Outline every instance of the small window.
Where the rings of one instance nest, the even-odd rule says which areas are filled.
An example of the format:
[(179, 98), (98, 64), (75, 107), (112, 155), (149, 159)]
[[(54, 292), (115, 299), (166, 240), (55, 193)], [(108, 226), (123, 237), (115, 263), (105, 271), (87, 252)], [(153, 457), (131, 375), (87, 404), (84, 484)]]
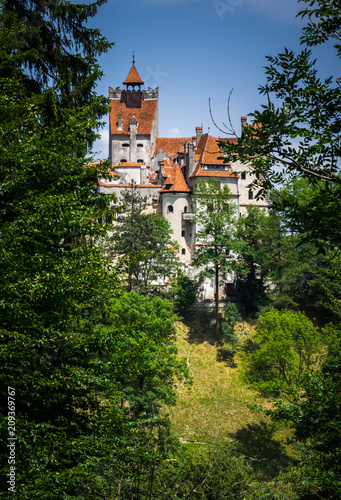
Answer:
[(182, 230), (182, 237), (185, 237), (186, 233), (185, 234), (185, 230)]
[(186, 254), (186, 250), (184, 247), (181, 251), (182, 255), (185, 255)]
[(249, 190), (248, 196), (249, 200), (253, 200), (253, 191), (251, 190)]
[(226, 256), (229, 256), (230, 254), (230, 249), (226, 249), (225, 252)]
[(122, 147), (126, 148), (130, 146), (129, 145), (128, 143), (124, 143), (123, 142)]
[(144, 163), (143, 159), (138, 159), (137, 162), (143, 164)]
[(184, 208), (184, 213), (187, 213), (188, 208), (186, 205)]
[(121, 163), (125, 163), (128, 161), (125, 159), (121, 159), (120, 163), (121, 161)]
[(244, 180), (246, 179), (246, 172), (245, 171), (241, 173), (241, 179)]
[(144, 145), (140, 143), (136, 145), (138, 146), (136, 147), (142, 148), (143, 146)]
[(174, 206), (170, 205), (168, 207), (168, 213), (173, 213), (173, 207)]

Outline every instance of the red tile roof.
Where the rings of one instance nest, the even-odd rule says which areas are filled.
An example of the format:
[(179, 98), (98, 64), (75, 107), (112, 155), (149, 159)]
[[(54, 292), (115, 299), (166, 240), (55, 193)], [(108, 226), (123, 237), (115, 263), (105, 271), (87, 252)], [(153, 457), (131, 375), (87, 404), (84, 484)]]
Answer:
[(156, 172), (150, 172), (149, 175), (150, 182), (153, 184), (156, 184), (158, 179), (158, 176)]
[[(131, 187), (131, 184), (108, 183), (107, 183), (101, 180), (98, 180), (98, 185), (103, 187), (118, 188)], [(154, 188), (161, 189), (162, 187), (161, 185), (147, 184), (137, 184), (136, 186), (140, 188)]]
[[(199, 142), (197, 149), (196, 159), (198, 162), (194, 171), (190, 177), (227, 177), (234, 176), (233, 171), (229, 164), (225, 163), (222, 159), (218, 159), (219, 157), (223, 157), (224, 153), (220, 149), (217, 143), (217, 141), (223, 140), (236, 143), (237, 139), (221, 139), (215, 138), (208, 134), (203, 134)], [(217, 171), (212, 169), (213, 165), (229, 166), (229, 169)], [(203, 170), (203, 165), (207, 166), (207, 170)]]
[[(150, 135), (152, 130), (158, 102), (158, 99), (148, 99), (141, 102), (141, 108), (127, 108), (125, 103), (120, 101), (119, 99), (111, 99), (110, 104), (111, 109), (110, 114), (111, 134), (129, 135), (129, 122), (134, 115), (138, 123), (137, 130), (137, 135)], [(118, 115), (121, 114), (122, 129), (118, 129)]]
[(160, 162), (161, 169), (161, 173), (164, 178), (167, 178), (172, 168), (172, 166), (167, 159), (165, 159)]
[(189, 192), (191, 191), (186, 182), (180, 167), (177, 163), (175, 163), (160, 192)]
[(162, 150), (168, 157), (172, 159), (176, 157), (178, 153), (182, 150), (183, 152), (184, 144), (191, 140), (192, 142), (192, 138), (163, 138), (157, 137), (154, 150), (154, 157), (158, 151)]
[(123, 83), (124, 84), (144, 84), (144, 83), (140, 77), (134, 64), (133, 64), (126, 79)]
[[(139, 162), (134, 163), (130, 162), (122, 162), (122, 163), (114, 165), (113, 168), (128, 167), (136, 167), (141, 168), (141, 167), (143, 164)], [(150, 166), (145, 164), (146, 168), (150, 168)]]

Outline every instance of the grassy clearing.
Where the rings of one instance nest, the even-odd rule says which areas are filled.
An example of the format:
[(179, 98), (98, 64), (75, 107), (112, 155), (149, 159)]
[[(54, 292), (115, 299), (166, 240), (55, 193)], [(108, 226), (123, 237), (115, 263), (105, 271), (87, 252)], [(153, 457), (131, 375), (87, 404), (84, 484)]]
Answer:
[[(177, 345), (180, 357), (186, 359), (193, 381), (192, 387), (182, 384), (178, 387), (177, 406), (170, 411), (173, 432), (179, 437), (182, 442), (194, 445), (203, 444), (213, 445), (234, 442), (238, 451), (247, 457), (254, 470), (266, 479), (276, 476), (280, 468), (287, 466), (294, 458), (293, 452), (287, 444), (287, 440), (291, 435), (290, 430), (282, 426), (274, 426), (269, 419), (250, 410), (247, 404), (264, 403), (251, 389), (241, 382), (237, 355), (235, 364), (225, 355), (221, 345), (217, 343), (214, 334), (214, 328), (210, 327), (210, 315), (197, 314), (177, 323)], [(252, 327), (245, 323), (246, 338), (250, 335)], [(237, 325), (237, 333), (242, 336), (242, 325)]]

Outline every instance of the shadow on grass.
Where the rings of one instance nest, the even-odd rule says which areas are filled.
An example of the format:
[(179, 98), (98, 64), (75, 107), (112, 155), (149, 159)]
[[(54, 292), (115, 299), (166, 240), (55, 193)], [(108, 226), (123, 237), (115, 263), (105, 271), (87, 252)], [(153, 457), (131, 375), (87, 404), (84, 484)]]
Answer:
[(208, 312), (198, 312), (194, 311), (183, 314), (182, 319), (183, 323), (187, 326), (188, 330), (187, 339), (189, 343), (199, 344), (206, 342), (211, 345), (215, 345), (220, 339), (216, 335), (216, 329), (214, 319), (214, 313)]
[(268, 480), (275, 477), (285, 468), (295, 461), (287, 453), (284, 446), (274, 438), (274, 431), (272, 427), (265, 422), (258, 424), (249, 424), (235, 433), (230, 435), (235, 443), (236, 451), (244, 455), (249, 464), (261, 479)]
[(223, 345), (222, 345), (217, 348), (217, 361), (220, 362), (225, 362), (228, 367), (235, 368), (238, 366), (235, 361), (235, 356), (231, 352), (231, 350), (227, 347)]

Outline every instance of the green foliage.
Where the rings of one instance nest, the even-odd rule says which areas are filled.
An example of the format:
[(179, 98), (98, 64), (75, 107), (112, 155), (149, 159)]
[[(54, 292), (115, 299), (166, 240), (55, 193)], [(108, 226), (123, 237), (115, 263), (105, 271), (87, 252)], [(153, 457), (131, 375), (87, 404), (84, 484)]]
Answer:
[(169, 223), (162, 217), (155, 214), (145, 213), (148, 203), (146, 198), (142, 197), (136, 185), (132, 184), (130, 188), (122, 193), (121, 214), (113, 228), (112, 248), (114, 256), (118, 257), (118, 268), (123, 274), (128, 284), (128, 290), (134, 289), (140, 293), (149, 294), (161, 293), (165, 289), (168, 279), (176, 273), (179, 263), (175, 249), (177, 245), (171, 238), (171, 231)]
[(318, 368), (319, 353), (321, 349), (321, 335), (307, 317), (301, 312), (280, 311), (274, 309), (258, 317), (256, 331), (253, 337), (251, 345), (244, 355), (244, 367), (246, 379), (265, 396), (279, 396), (293, 402), (298, 396), (302, 386), (301, 376), (307, 371), (312, 371)]
[[(19, 443), (16, 456), (18, 495), (13, 498), (60, 498), (66, 495), (97, 498), (98, 490), (112, 495), (122, 475), (128, 480), (136, 481), (164, 458), (175, 445), (169, 433), (169, 419), (162, 408), (175, 402), (175, 382), (188, 374), (185, 366), (176, 359), (176, 349), (173, 343), (175, 329), (171, 303), (157, 297), (152, 300), (132, 292), (111, 301), (93, 328), (87, 320), (73, 325), (72, 331), (56, 333), (55, 343), (27, 338), (2, 334), (1, 341), (9, 347), (2, 351), (2, 363), (7, 359), (1, 374), (2, 383), (16, 387), (15, 396), (18, 406), (16, 420), (16, 435)], [(23, 356), (30, 348), (34, 354), (30, 367), (17, 366), (24, 361)], [(7, 419), (2, 419), (3, 454), (6, 454)], [(6, 491), (6, 485), (2, 484), (2, 491)]]
[(175, 307), (178, 312), (183, 313), (187, 311), (194, 304), (196, 300), (196, 294), (198, 289), (198, 285), (196, 281), (191, 279), (182, 272), (179, 272), (177, 276), (171, 283), (171, 291), (172, 299), (174, 302)]
[[(284, 231), (278, 241), (278, 256), (271, 272), (276, 304), (290, 304), (304, 308), (310, 305), (322, 306), (329, 322), (332, 317), (336, 325), (327, 327), (329, 349), (328, 364), (310, 374), (320, 337), (296, 314), (295, 327), (285, 310), (281, 321), (278, 313), (267, 313), (278, 316), (274, 326), (268, 325), (257, 329), (256, 336), (257, 342), (246, 356), (247, 372), (252, 382), (266, 394), (277, 393), (290, 400), (291, 404), (278, 403), (278, 411), (271, 416), (291, 421), (301, 450), (301, 459), (286, 477), (297, 498), (340, 498), (340, 382), (339, 353), (340, 291), (339, 287), (340, 263), (339, 253), (341, 240), (339, 222), (341, 185), (340, 158), (341, 91), (338, 78), (320, 79), (310, 48), (332, 41), (336, 50), (336, 67), (341, 55), (340, 2), (336, 0), (299, 0), (306, 7), (297, 15), (307, 21), (301, 39), (304, 49), (297, 54), (287, 49), (276, 56), (267, 56), (269, 64), (265, 69), (267, 81), (259, 90), (267, 99), (261, 110), (251, 114), (252, 124), (246, 127), (236, 144), (221, 143), (229, 161), (252, 162), (252, 169), (264, 192), (269, 188), (277, 189), (280, 182), (284, 185), (273, 199), (273, 208), (284, 223), (282, 227)], [(291, 334), (298, 330), (298, 343)], [(302, 357), (309, 353), (313, 356), (310, 360)], [(305, 343), (303, 351), (299, 344)], [(297, 398), (300, 390), (303, 397)]]
[(239, 341), (238, 337), (235, 333), (235, 327), (237, 322), (241, 321), (241, 316), (239, 311), (237, 307), (234, 303), (230, 302), (226, 304), (224, 312), (222, 324), (221, 326), (223, 338), (226, 343), (230, 345), (230, 354), (234, 356)]
[[(93, 316), (116, 287), (115, 279), (95, 246), (107, 229), (100, 221), (110, 215), (110, 199), (96, 195), (97, 177), (103, 166), (85, 166), (90, 160), (84, 155), (100, 119), (107, 109), (106, 99), (93, 96), (93, 85), (99, 74), (93, 51), (110, 46), (103, 39), (98, 46), (95, 37), (101, 38), (96, 29), (92, 37), (82, 24), (94, 11), (94, 6), (73, 5), (67, 2), (2, 2), (0, 22), (0, 145), (2, 153), (0, 164), (0, 329), (1, 383), (15, 389), (16, 487), (13, 499), (57, 499), (80, 495), (80, 490), (86, 491), (87, 477), (102, 456), (107, 456), (109, 440), (113, 442), (112, 427), (109, 423), (108, 408), (116, 392), (106, 365), (100, 359), (101, 341), (93, 330)], [(7, 459), (7, 418), (1, 420), (2, 456)], [(6, 479), (9, 465), (6, 460), (1, 473), (1, 498), (8, 498)], [(1, 415), (7, 415), (7, 397), (1, 399)], [(119, 426), (120, 417), (112, 410), (111, 422)], [(83, 61), (84, 71), (75, 63), (75, 58)], [(78, 43), (79, 55), (74, 55), (74, 43)], [(82, 38), (74, 39), (75, 26)]]
[[(118, 482), (120, 498), (124, 500), (137, 499), (145, 500), (149, 499), (162, 500), (186, 498), (214, 500), (232, 497), (239, 499), (245, 498), (245, 492), (250, 480), (250, 468), (243, 461), (243, 457), (237, 456), (233, 449), (227, 445), (210, 449), (188, 451), (183, 447), (179, 453), (173, 455), (173, 457), (150, 465), (149, 469), (144, 470), (137, 464), (135, 474), (139, 475), (137, 479), (123, 473)], [(118, 488), (111, 492), (112, 498), (117, 498)]]
[(127, 414), (137, 416), (154, 417), (159, 414), (160, 410), (165, 404), (169, 405), (174, 404), (175, 393), (174, 388), (175, 380), (186, 372), (185, 367), (176, 358), (176, 349), (174, 345), (175, 328), (174, 323), (176, 318), (173, 313), (173, 306), (169, 301), (156, 297), (152, 300), (148, 297), (138, 295), (134, 292), (124, 294), (119, 298), (111, 301), (107, 312), (108, 316), (105, 321), (105, 325), (101, 329), (103, 338), (111, 353), (108, 361), (111, 365), (112, 373), (118, 383), (121, 394), (121, 400)]
[(276, 401), (276, 409), (265, 411), (275, 420), (283, 420), (290, 423), (294, 429), (295, 445), (301, 457), (300, 461), (282, 474), (282, 479), (288, 484), (293, 486), (297, 498), (301, 499), (312, 498), (336, 498), (340, 496), (341, 490), (341, 478), (340, 474), (341, 466), (341, 419), (340, 415), (341, 373), (339, 360), (332, 363), (327, 363), (320, 372), (305, 375), (302, 379), (303, 397), (290, 404), (285, 404), (281, 401)]
[(237, 276), (236, 293), (238, 298), (249, 312), (257, 309), (257, 305), (265, 301), (265, 294), (267, 286), (267, 282), (270, 278), (270, 274), (275, 265), (279, 238), (281, 235), (278, 218), (273, 215), (269, 216), (261, 209), (255, 206), (248, 206), (246, 214), (241, 216), (237, 222), (237, 226), (236, 237), (238, 241), (237, 247), (238, 259), (235, 264), (236, 278)]
[[(318, 218), (317, 212), (321, 213), (319, 206), (315, 206), (314, 195), (320, 190), (321, 182), (311, 184), (305, 179), (296, 179), (290, 185), (286, 184), (275, 192), (271, 192), (270, 201), (271, 218), (275, 221), (274, 229), (273, 249), (269, 248), (270, 269), (269, 275), (272, 286), (267, 295), (274, 307), (279, 308), (299, 308), (303, 310), (308, 310), (314, 307), (320, 317), (325, 316), (326, 320), (330, 322), (331, 314), (338, 314), (336, 305), (341, 292), (337, 277), (340, 271), (340, 256), (337, 250), (338, 227), (330, 228), (329, 240), (330, 244), (326, 245), (324, 240), (311, 237), (308, 228), (312, 217)], [(325, 208), (329, 205), (327, 195), (324, 201)]]
[(194, 210), (198, 228), (196, 235), (196, 243), (195, 256), (192, 264), (199, 267), (201, 276), (214, 276), (215, 282), (215, 305), (216, 311), (217, 329), (219, 329), (218, 313), (219, 295), (219, 281), (224, 278), (227, 272), (231, 270), (231, 261), (230, 252), (234, 245), (235, 210), (236, 210), (235, 204), (232, 199), (232, 195), (227, 185), (221, 185), (213, 179), (210, 178), (206, 181), (197, 181), (196, 188), (194, 194)]
[(103, 96), (98, 96), (92, 91), (103, 74), (97, 61), (98, 56), (106, 52), (112, 45), (101, 35), (99, 30), (86, 27), (87, 20), (95, 16), (98, 8), (105, 0), (98, 0), (92, 3), (79, 5), (65, 0), (3, 0), (1, 14), (2, 46), (0, 76), (5, 79), (18, 78), (22, 80), (24, 95), (35, 95), (39, 103), (39, 111), (35, 116), (41, 125), (47, 127), (63, 122), (63, 114), (65, 110), (77, 109), (85, 111), (82, 132), (72, 149), (81, 147), (82, 143), (91, 144), (96, 136), (94, 130), (99, 126), (99, 120), (108, 110), (108, 100)]
[(182, 459), (164, 464), (157, 475), (158, 484), (153, 498), (158, 499), (167, 499), (190, 498), (206, 500), (217, 500), (230, 497), (240, 499), (244, 498), (245, 490), (248, 486), (250, 478), (250, 469), (243, 461), (243, 457), (238, 457), (231, 446), (227, 446), (217, 447), (204, 451), (197, 450), (193, 453), (184, 453)]
[[(148, 498), (150, 485), (149, 481), (153, 482), (153, 475), (162, 465), (163, 461), (178, 448), (178, 442), (169, 433), (169, 419), (164, 407), (175, 404), (175, 386), (178, 381), (188, 376), (188, 371), (183, 362), (177, 360), (174, 342), (175, 329), (172, 303), (157, 297), (153, 299), (130, 292), (111, 300), (96, 328), (96, 332), (102, 343), (101, 361), (106, 367), (115, 390), (108, 396), (113, 404), (108, 406), (106, 417), (113, 425), (108, 436), (111, 440), (113, 448), (109, 454), (103, 455), (101, 461), (94, 470), (92, 491), (100, 491), (110, 497), (117, 497), (119, 488), (123, 498), (134, 493), (134, 498)], [(115, 414), (120, 417), (113, 420)]]
[[(262, 106), (262, 110), (251, 114), (253, 123), (245, 128), (237, 144), (222, 143), (224, 151), (229, 154), (227, 161), (240, 161), (247, 164), (251, 161), (253, 172), (263, 188), (262, 196), (268, 188), (276, 187), (279, 183), (303, 178), (316, 187), (315, 192), (309, 207), (309, 215), (304, 217), (305, 231), (309, 239), (319, 239), (333, 246), (340, 243), (338, 218), (341, 183), (339, 172), (340, 140), (341, 91), (338, 81), (331, 77), (324, 80), (320, 79), (310, 50), (306, 48), (299, 54), (287, 49), (277, 56), (267, 56), (269, 64), (265, 69), (268, 82), (258, 90), (267, 97), (267, 103)], [(309, 18), (309, 23), (303, 30), (302, 43), (310, 47), (332, 39), (340, 40), (340, 6), (337, 0), (331, 2), (301, 0), (309, 6), (298, 15), (303, 18)], [(336, 43), (337, 55), (336, 66), (340, 55), (340, 43)], [(282, 203), (283, 210), (289, 205)], [(296, 215), (296, 223), (300, 220)]]

